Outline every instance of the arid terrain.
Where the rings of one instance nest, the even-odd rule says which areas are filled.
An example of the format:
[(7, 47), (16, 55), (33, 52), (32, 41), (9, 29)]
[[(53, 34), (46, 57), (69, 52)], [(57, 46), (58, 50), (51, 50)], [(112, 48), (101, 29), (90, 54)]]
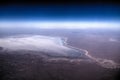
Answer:
[[(80, 61), (72, 60), (74, 61), (65, 60), (59, 59), (61, 60), (47, 60), (42, 56), (34, 53), (38, 53), (38, 52), (26, 51), (4, 51), (2, 47), (0, 47), (0, 80), (119, 80), (120, 68), (106, 68), (101, 66), (95, 62), (94, 61), (86, 60)], [(20, 31), (20, 30), (12, 32), (12, 29), (11, 32), (9, 30), (5, 32), (4, 31), (2, 32), (1, 30), (0, 34), (1, 38), (8, 36), (15, 35), (40, 35), (51, 36), (56, 37), (66, 37), (67, 39), (67, 44), (73, 47), (75, 47), (81, 49), (87, 50), (90, 55), (94, 57), (99, 59), (103, 59), (112, 60), (117, 63), (120, 64), (120, 33), (119, 31), (115, 31), (101, 30), (102, 31), (96, 30), (64, 30), (60, 29), (62, 30), (32, 30), (28, 32), (24, 31), (25, 30)], [(39, 53), (43, 53), (41, 52), (39, 52)]]

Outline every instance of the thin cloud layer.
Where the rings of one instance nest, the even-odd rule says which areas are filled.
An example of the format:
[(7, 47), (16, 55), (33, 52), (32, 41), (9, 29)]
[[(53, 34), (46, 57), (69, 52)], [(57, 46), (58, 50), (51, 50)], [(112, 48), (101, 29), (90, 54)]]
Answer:
[(63, 55), (61, 56), (67, 55), (67, 51), (71, 50), (71, 49), (63, 45), (61, 38), (57, 37), (53, 37), (41, 36), (26, 36), (22, 37), (15, 37), (1, 38), (0, 41), (0, 46), (6, 48), (4, 49), (15, 50), (29, 50), (38, 51), (42, 51), (47, 53), (47, 52), (51, 54), (52, 56), (53, 54), (51, 53), (55, 53), (56, 56), (56, 54), (61, 55)]

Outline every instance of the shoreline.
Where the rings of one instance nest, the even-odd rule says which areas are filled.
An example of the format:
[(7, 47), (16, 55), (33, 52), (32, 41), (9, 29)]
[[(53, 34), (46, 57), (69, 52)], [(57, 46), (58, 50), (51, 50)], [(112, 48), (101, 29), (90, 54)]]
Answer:
[[(88, 51), (84, 49), (82, 49), (68, 45), (67, 42), (68, 39), (66, 38), (60, 40), (64, 40), (64, 43), (63, 44), (68, 47), (79, 51), (83, 51), (85, 56), (86, 56), (94, 62), (99, 65), (105, 68), (116, 69), (116, 68), (120, 68), (120, 64), (116, 63), (112, 60), (105, 59), (97, 58), (94, 57), (90, 55)], [(77, 61), (78, 61), (78, 60), (77, 59)]]

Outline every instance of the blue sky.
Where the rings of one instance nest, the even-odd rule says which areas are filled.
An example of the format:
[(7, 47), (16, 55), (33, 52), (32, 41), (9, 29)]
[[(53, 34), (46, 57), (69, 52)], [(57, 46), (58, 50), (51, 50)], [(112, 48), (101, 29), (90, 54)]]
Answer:
[(0, 18), (6, 20), (18, 20), (16, 19), (21, 20), (54, 20), (52, 21), (57, 20), (74, 20), (72, 21), (78, 20), (76, 21), (81, 20), (108, 20), (106, 21), (111, 20), (120, 20), (120, 6), (114, 5), (49, 5), (33, 6), (14, 6), (10, 5), (8, 6), (4, 6), (0, 7)]
[[(21, 28), (23, 25), (25, 28), (26, 24), (28, 26), (34, 27), (49, 28), (56, 28), (54, 27), (61, 28), (65, 27), (68, 28), (103, 28), (120, 28), (120, 6), (116, 5), (100, 5), (96, 4), (98, 5), (49, 5), (31, 6), (22, 6), (18, 5), (1, 6), (0, 9), (0, 25), (1, 27), (8, 26), (12, 27), (13, 26), (19, 26), (20, 24)], [(16, 25), (16, 21), (18, 21), (17, 23)], [(11, 22), (10, 24), (8, 23)], [(43, 24), (44, 23), (46, 24)], [(76, 25), (77, 24), (79, 25)]]

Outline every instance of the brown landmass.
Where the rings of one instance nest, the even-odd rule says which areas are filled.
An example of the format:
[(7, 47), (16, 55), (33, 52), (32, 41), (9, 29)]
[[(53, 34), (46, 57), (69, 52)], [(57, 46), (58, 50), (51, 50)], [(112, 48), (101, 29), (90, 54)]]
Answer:
[[(119, 73), (120, 73), (119, 69), (110, 69), (104, 68), (94, 63), (89, 62), (85, 61), (81, 61), (80, 63), (64, 61), (60, 60), (61, 61), (55, 61), (49, 62), (44, 60), (44, 58), (39, 55), (38, 55), (28, 52), (21, 54), (21, 52), (16, 53), (2, 52), (1, 50), (0, 55), (0, 80), (119, 80)], [(114, 61), (119, 63), (120, 61), (120, 39), (119, 35), (109, 34), (105, 35), (101, 34), (94, 34), (84, 33), (82, 34), (78, 32), (73, 32), (65, 31), (61, 33), (57, 32), (49, 32), (47, 33), (53, 36), (58, 36), (62, 37), (63, 36), (68, 38), (68, 42), (67, 43), (72, 46), (83, 49), (88, 50), (89, 54), (95, 57), (114, 60)], [(110, 38), (114, 38), (118, 40), (116, 41), (109, 41)], [(47, 35), (46, 33), (45, 35)], [(1, 49), (2, 51), (2, 48)]]

